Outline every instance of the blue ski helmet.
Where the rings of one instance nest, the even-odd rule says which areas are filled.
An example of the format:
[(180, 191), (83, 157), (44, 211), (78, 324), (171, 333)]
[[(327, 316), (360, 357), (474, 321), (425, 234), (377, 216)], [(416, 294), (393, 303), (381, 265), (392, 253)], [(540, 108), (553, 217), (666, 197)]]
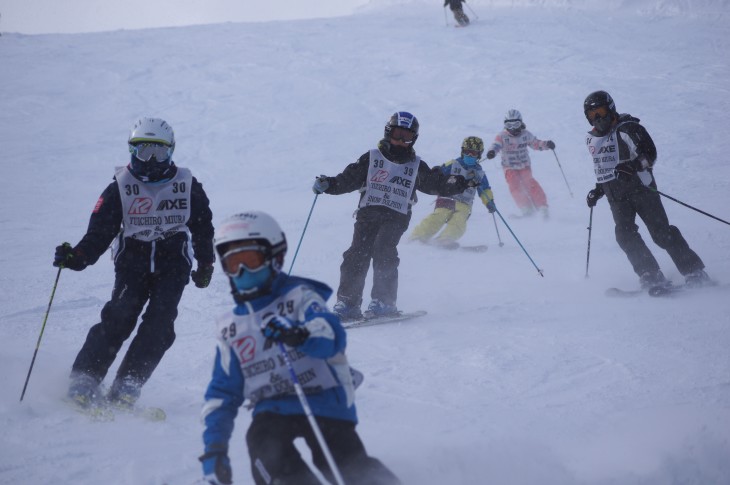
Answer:
[(403, 111), (393, 113), (385, 126), (384, 133), (384, 139), (390, 139), (394, 128), (398, 127), (406, 129), (414, 134), (413, 139), (408, 143), (412, 146), (415, 142), (418, 136), (419, 128), (419, 123), (416, 117), (411, 113)]

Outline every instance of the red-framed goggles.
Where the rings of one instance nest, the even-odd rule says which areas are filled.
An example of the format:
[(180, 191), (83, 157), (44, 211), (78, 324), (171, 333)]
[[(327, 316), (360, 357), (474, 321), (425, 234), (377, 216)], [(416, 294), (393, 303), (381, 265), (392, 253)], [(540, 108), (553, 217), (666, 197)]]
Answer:
[(407, 143), (413, 143), (417, 135), (409, 129), (401, 127), (396, 126), (391, 128), (390, 137), (392, 139), (401, 141)]
[(610, 113), (608, 107), (604, 106), (600, 106), (586, 111), (586, 115), (589, 121), (592, 123), (597, 119), (603, 119), (607, 117)]
[(135, 157), (145, 162), (147, 162), (151, 160), (154, 155), (157, 162), (166, 162), (172, 156), (172, 147), (161, 143), (142, 142), (134, 145), (132, 151)]
[(248, 246), (236, 247), (226, 252), (221, 259), (224, 272), (229, 276), (233, 277), (240, 276), (244, 270), (251, 272), (259, 271), (265, 264), (267, 260), (267, 247), (256, 245), (246, 245)]
[(463, 155), (470, 156), (476, 158), (480, 158), (482, 154), (483, 153), (477, 150), (467, 149), (463, 149), (462, 152)]

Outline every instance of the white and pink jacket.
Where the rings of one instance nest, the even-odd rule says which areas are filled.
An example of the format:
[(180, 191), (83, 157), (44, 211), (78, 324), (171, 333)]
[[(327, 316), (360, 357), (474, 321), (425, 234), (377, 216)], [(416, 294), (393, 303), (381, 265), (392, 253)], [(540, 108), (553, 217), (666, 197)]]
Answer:
[(504, 170), (518, 170), (531, 167), (531, 163), (528, 151), (528, 146), (536, 150), (548, 150), (547, 142), (539, 139), (526, 129), (523, 129), (518, 136), (511, 135), (506, 129), (497, 134), (494, 141), (489, 150), (493, 150), (497, 153), (501, 152), (501, 163)]

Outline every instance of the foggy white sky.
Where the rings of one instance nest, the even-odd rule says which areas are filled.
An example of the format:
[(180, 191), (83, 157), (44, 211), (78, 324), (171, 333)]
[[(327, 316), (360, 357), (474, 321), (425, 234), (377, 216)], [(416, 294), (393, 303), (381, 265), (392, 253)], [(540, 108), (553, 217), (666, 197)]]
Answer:
[(229, 22), (280, 20), (331, 17), (351, 14), (360, 6), (367, 4), (367, 0), (174, 0), (0, 0), (0, 32), (12, 32), (28, 34), (61, 33), (75, 33), (176, 26)]

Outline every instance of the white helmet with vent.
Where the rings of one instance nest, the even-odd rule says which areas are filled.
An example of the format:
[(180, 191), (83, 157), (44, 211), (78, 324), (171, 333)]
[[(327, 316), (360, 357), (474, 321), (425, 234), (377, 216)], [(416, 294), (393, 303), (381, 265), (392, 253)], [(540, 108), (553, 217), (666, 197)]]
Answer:
[(505, 116), (504, 121), (504, 126), (506, 130), (512, 134), (517, 134), (525, 128), (522, 118), (521, 112), (515, 109), (510, 109)]
[(218, 254), (222, 256), (228, 243), (249, 240), (254, 241), (269, 248), (271, 258), (286, 252), (287, 246), (285, 235), (276, 221), (269, 215), (260, 211), (250, 211), (231, 216), (223, 221), (217, 229), (214, 242)]

